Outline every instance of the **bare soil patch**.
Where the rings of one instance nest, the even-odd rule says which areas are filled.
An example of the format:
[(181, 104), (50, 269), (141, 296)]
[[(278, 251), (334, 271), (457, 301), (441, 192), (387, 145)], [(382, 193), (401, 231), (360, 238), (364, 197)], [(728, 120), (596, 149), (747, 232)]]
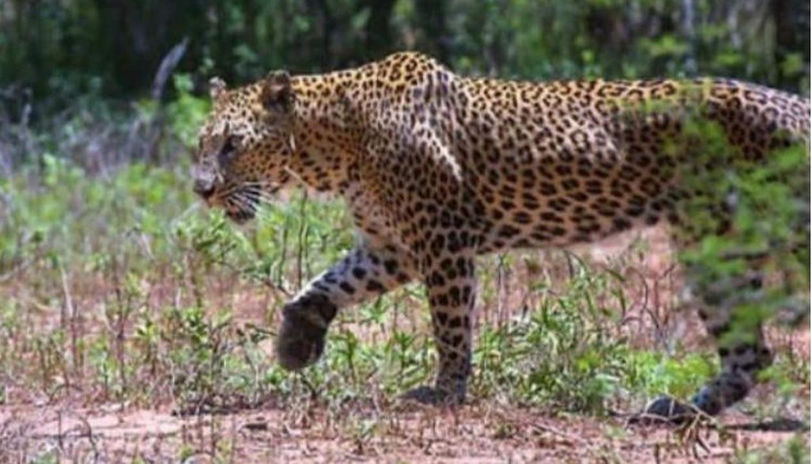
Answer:
[[(292, 412), (272, 408), (231, 414), (178, 417), (163, 409), (106, 411), (102, 408), (36, 407), (5, 407), (0, 410), (0, 441), (2, 462), (25, 462), (32, 458), (31, 451), (54, 450), (64, 459), (82, 462), (129, 462), (136, 456), (149, 462), (174, 462), (186, 458), (188, 462), (213, 462), (213, 457), (230, 462), (431, 462), (454, 463), (551, 462), (728, 462), (738, 454), (783, 443), (800, 432), (794, 431), (766, 431), (749, 429), (765, 427), (739, 412), (730, 412), (723, 419), (725, 429), (700, 428), (689, 434), (667, 426), (628, 426), (621, 418), (591, 418), (574, 415), (553, 416), (548, 412), (486, 404), (472, 404), (455, 410), (403, 406), (377, 410), (370, 407), (353, 410), (359, 424), (371, 424), (372, 432), (365, 432), (362, 425), (355, 429), (337, 429), (323, 411), (314, 408), (296, 419)], [(808, 433), (801, 433), (803, 440), (808, 443)]]

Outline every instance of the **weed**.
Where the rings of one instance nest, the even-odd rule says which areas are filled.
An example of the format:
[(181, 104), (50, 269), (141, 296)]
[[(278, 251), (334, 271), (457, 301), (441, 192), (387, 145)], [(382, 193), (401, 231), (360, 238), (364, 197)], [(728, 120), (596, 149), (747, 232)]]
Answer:
[(478, 373), (473, 391), (483, 395), (494, 395), (507, 401), (540, 405), (568, 411), (603, 412), (606, 400), (620, 389), (627, 367), (624, 358), (630, 350), (620, 341), (614, 340), (605, 328), (608, 322), (604, 315), (612, 311), (597, 304), (603, 298), (598, 295), (609, 285), (608, 274), (594, 274), (581, 262), (575, 275), (562, 293), (548, 292), (546, 284), (537, 287), (542, 294), (539, 305), (522, 318), (516, 318), (506, 325), (498, 328), (484, 328), (480, 335), (474, 357)]
[(809, 446), (803, 438), (799, 436), (795, 436), (783, 443), (765, 450), (741, 450), (737, 452), (734, 458), (731, 462), (739, 464), (781, 464), (785, 463), (798, 464), (810, 462)]

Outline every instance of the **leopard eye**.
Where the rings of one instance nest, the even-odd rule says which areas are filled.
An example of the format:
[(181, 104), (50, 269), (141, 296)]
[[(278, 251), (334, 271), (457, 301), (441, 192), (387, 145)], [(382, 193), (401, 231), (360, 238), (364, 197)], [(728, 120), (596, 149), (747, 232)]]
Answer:
[(226, 140), (223, 146), (222, 151), (227, 154), (232, 152), (236, 150), (236, 137), (234, 136), (229, 136)]
[(221, 159), (227, 161), (232, 159), (236, 155), (237, 149), (238, 141), (236, 136), (230, 136), (226, 138), (226, 139), (220, 151), (219, 155)]

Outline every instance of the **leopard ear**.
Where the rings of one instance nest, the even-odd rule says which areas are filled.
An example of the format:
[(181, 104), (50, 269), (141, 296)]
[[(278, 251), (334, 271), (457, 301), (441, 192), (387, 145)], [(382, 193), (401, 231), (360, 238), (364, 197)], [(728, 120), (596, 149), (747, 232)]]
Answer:
[(291, 111), (294, 100), (294, 94), (291, 85), (290, 75), (287, 71), (282, 70), (278, 71), (272, 71), (267, 75), (262, 84), (260, 99), (262, 106), (269, 111), (275, 111), (283, 113), (287, 113)]
[(226, 88), (226, 84), (224, 80), (218, 77), (214, 77), (209, 80), (209, 85), (210, 95), (212, 100), (216, 100), (225, 94)]

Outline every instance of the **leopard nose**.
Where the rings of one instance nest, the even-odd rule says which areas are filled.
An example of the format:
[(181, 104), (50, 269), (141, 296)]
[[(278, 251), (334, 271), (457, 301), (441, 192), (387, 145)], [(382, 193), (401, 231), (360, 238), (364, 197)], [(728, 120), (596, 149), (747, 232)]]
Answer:
[(212, 196), (215, 190), (214, 183), (212, 182), (200, 179), (194, 181), (193, 190), (204, 199), (207, 199)]

